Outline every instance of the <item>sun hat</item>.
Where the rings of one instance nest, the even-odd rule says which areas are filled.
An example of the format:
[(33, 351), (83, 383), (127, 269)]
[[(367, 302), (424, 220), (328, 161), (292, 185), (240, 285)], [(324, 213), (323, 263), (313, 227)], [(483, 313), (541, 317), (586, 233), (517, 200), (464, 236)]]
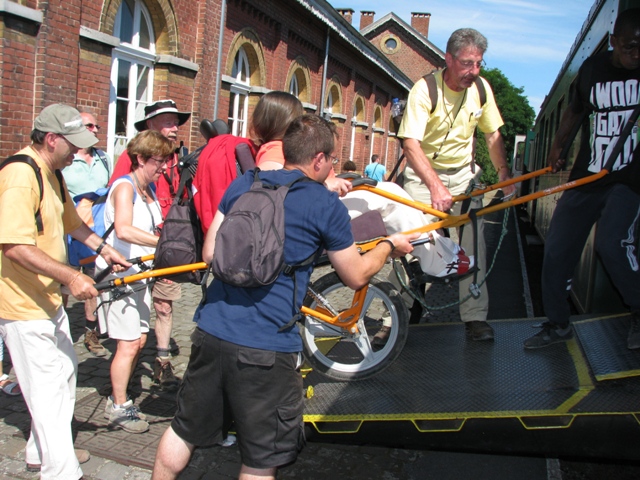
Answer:
[(168, 99), (157, 101), (149, 105), (145, 106), (144, 110), (145, 116), (142, 120), (137, 121), (134, 125), (137, 131), (141, 132), (148, 129), (146, 121), (158, 115), (166, 113), (174, 113), (178, 115), (179, 121), (179, 126), (183, 125), (190, 118), (191, 114), (187, 112), (179, 112), (177, 108), (176, 104), (173, 100)]
[(77, 109), (64, 104), (53, 104), (44, 108), (36, 118), (34, 124), (34, 129), (44, 132), (56, 133), (62, 135), (73, 145), (78, 148), (86, 149), (98, 143), (98, 138), (85, 127), (81, 116)]

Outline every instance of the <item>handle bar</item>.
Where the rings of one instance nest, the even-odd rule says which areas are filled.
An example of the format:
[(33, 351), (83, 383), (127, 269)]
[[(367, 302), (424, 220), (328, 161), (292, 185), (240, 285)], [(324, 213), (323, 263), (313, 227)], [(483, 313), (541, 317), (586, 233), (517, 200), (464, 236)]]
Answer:
[[(154, 253), (149, 255), (141, 256), (125, 260), (129, 263), (134, 264), (139, 264), (155, 259)], [(99, 283), (111, 273), (111, 267), (101, 271), (94, 279), (95, 283)]]
[(197, 263), (146, 271), (120, 278), (116, 278), (105, 282), (97, 283), (94, 286), (98, 291), (105, 290), (135, 282), (143, 279), (168, 276), (188, 272), (199, 270), (204, 270), (208, 268), (208, 264), (204, 262)]

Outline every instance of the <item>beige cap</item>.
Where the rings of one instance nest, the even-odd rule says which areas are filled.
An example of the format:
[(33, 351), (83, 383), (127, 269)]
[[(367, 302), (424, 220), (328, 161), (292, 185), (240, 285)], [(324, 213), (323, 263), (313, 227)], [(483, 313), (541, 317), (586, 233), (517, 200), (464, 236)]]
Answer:
[(73, 145), (78, 148), (86, 149), (98, 143), (98, 138), (85, 127), (80, 113), (73, 107), (63, 104), (53, 104), (44, 108), (35, 120), (34, 125), (34, 129), (44, 132), (49, 132), (59, 134), (63, 136)]

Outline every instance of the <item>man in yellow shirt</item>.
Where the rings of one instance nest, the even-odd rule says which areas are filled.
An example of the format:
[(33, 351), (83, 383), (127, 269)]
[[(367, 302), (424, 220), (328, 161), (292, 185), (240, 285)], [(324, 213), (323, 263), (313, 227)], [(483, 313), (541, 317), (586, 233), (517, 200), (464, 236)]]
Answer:
[[(434, 74), (437, 91), (437, 102), (434, 111), (425, 79), (418, 80), (410, 92), (398, 136), (404, 139), (403, 147), (408, 163), (404, 173), (405, 177), (404, 189), (415, 199), (444, 212), (460, 213), (461, 203), (452, 204), (452, 197), (464, 193), (472, 180), (478, 181), (481, 171), (473, 162), (473, 143), (476, 126), (485, 134), (491, 160), (498, 173), (500, 181), (507, 179), (509, 175), (503, 140), (498, 129), (504, 124), (487, 81), (479, 77), (484, 55), (488, 45), (485, 37), (475, 30), (466, 28), (454, 31), (448, 41), (445, 58), (447, 68)], [(486, 322), (488, 310), (488, 294), (485, 283), (478, 298), (472, 297), (460, 305), (460, 314), (468, 336), (474, 340), (492, 340), (494, 336), (493, 328)], [(472, 227), (466, 227), (460, 244), (456, 232), (451, 232), (452, 239), (461, 245), (469, 256), (474, 254), (480, 271), (486, 273), (486, 259), (483, 222), (478, 218), (478, 250), (474, 252)], [(460, 279), (460, 300), (469, 295), (473, 278)], [(487, 102), (482, 102), (476, 79), (483, 83)], [(481, 208), (482, 197), (475, 197), (471, 204), (472, 209)], [(505, 196), (515, 191), (513, 186), (503, 189)]]
[(98, 296), (93, 279), (67, 265), (65, 238), (67, 233), (98, 252), (117, 270), (129, 265), (121, 255), (102, 241), (78, 216), (59, 170), (70, 164), (79, 148), (87, 148), (97, 143), (97, 138), (87, 130), (78, 111), (68, 105), (54, 104), (45, 108), (36, 119), (31, 135), (32, 145), (17, 153), (32, 158), (33, 166), (21, 161), (7, 164), (0, 173), (0, 332), (10, 351), (13, 365), (32, 418), (31, 434), (27, 444), (26, 459), (28, 470), (41, 470), (41, 479), (63, 479), (76, 480), (83, 475), (78, 461), (88, 460), (88, 451), (74, 452), (71, 424), (74, 409), (77, 367), (77, 359), (70, 334), (68, 318), (62, 304), (60, 285), (66, 284), (76, 299), (85, 300)]

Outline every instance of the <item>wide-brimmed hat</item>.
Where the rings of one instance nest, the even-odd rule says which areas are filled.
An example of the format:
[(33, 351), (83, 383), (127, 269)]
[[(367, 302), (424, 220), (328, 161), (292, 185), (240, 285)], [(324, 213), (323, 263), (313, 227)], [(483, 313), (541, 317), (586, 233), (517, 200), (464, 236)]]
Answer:
[(174, 113), (178, 115), (179, 121), (179, 126), (180, 126), (187, 122), (191, 115), (191, 113), (178, 111), (176, 104), (173, 100), (168, 99), (166, 100), (160, 100), (144, 107), (145, 116), (142, 120), (135, 122), (134, 125), (137, 131), (141, 132), (148, 129), (146, 121), (160, 114), (169, 113)]
[(44, 132), (56, 133), (62, 135), (73, 145), (78, 148), (85, 149), (90, 147), (98, 143), (98, 138), (85, 127), (81, 116), (77, 109), (64, 104), (53, 104), (44, 108), (35, 120), (34, 125), (34, 129)]

